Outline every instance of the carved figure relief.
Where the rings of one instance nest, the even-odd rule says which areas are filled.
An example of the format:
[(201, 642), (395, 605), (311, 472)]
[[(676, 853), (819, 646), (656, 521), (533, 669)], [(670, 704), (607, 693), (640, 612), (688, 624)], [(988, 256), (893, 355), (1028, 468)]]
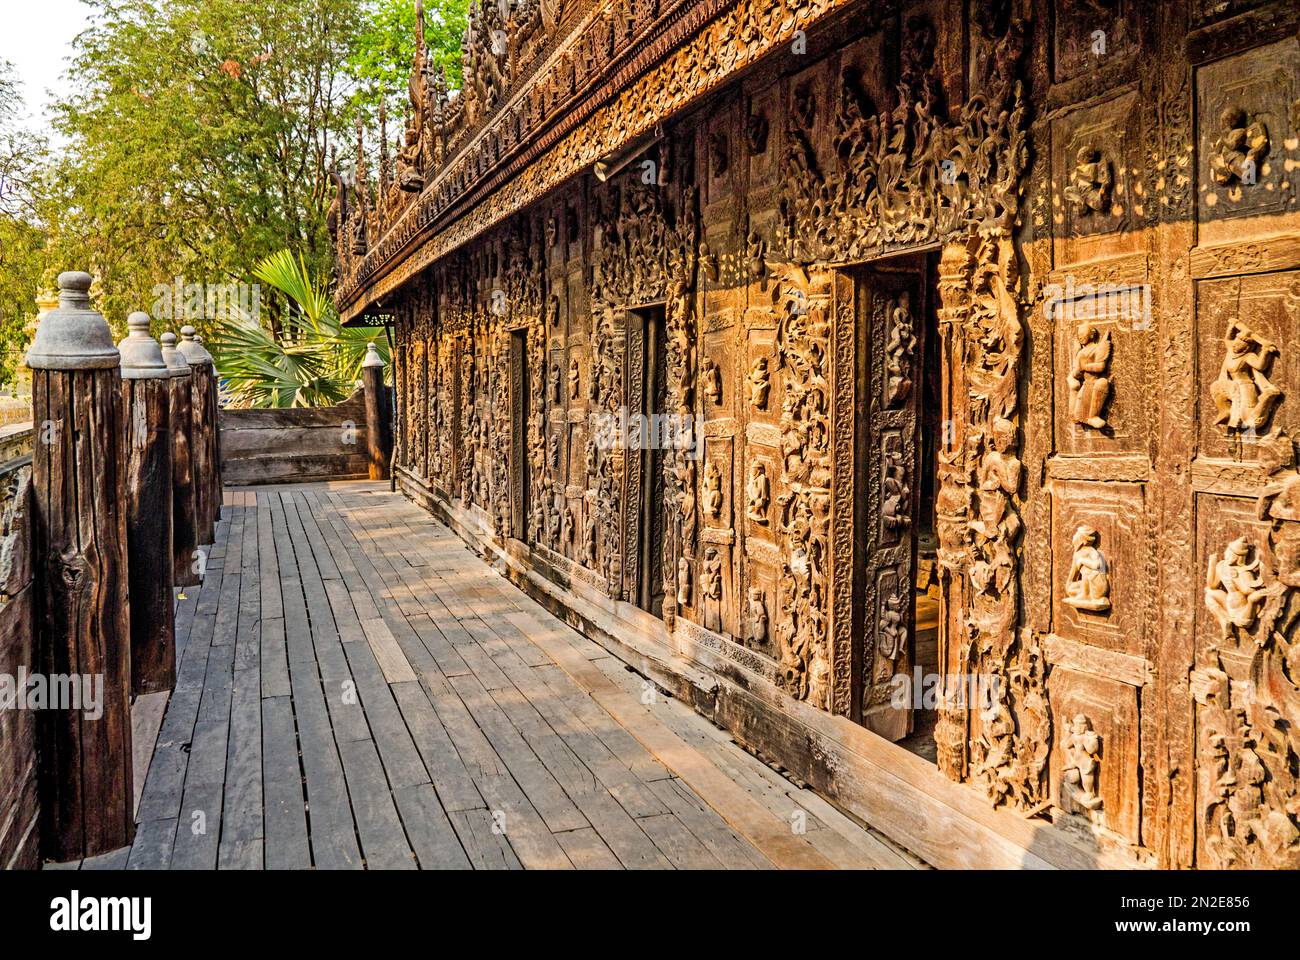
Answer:
[(1105, 213), (1109, 211), (1114, 183), (1114, 177), (1111, 163), (1103, 157), (1100, 150), (1092, 146), (1084, 146), (1079, 149), (1069, 183), (1062, 192), (1077, 216), (1085, 217), (1093, 213)]
[(1086, 322), (1078, 325), (1070, 374), (1067, 380), (1070, 399), (1070, 417), (1076, 423), (1098, 431), (1108, 424), (1102, 413), (1111, 392), (1111, 384), (1108, 374), (1112, 351), (1112, 345), (1109, 332), (1103, 332), (1094, 324)]
[(913, 357), (916, 345), (910, 306), (910, 296), (904, 291), (892, 305), (888, 314), (889, 331), (886, 346), (886, 367), (887, 371), (886, 394), (886, 404), (892, 406), (903, 401), (910, 395), (913, 379)]
[(982, 731), (972, 744), (971, 779), (981, 786), (991, 799), (995, 807), (1012, 797), (1014, 788), (1011, 780), (1015, 767), (1016, 754), (1015, 721), (1005, 701), (998, 701), (994, 708), (994, 716), (985, 722)]
[(722, 560), (717, 549), (710, 547), (705, 552), (700, 580), (700, 591), (704, 601), (703, 624), (706, 628), (716, 631), (721, 629), (721, 616), (720, 603), (722, 595)]
[(580, 383), (581, 379), (581, 366), (577, 357), (571, 359), (568, 372), (568, 378), (569, 396), (570, 400), (578, 400), (581, 395)]
[(720, 516), (723, 503), (722, 480), (721, 473), (716, 463), (711, 460), (706, 464), (702, 490), (702, 499), (706, 515), (712, 519), (716, 519)]
[(1261, 572), (1261, 562), (1254, 547), (1244, 536), (1228, 543), (1219, 559), (1211, 558), (1207, 574), (1204, 598), (1207, 607), (1219, 623), (1225, 640), (1240, 631), (1250, 631), (1255, 627), (1260, 614), (1260, 608), (1267, 594)]
[(708, 137), (711, 177), (719, 178), (726, 174), (729, 168), (729, 141), (726, 134), (716, 130)]
[(683, 555), (678, 559), (676, 581), (676, 600), (679, 607), (689, 606), (691, 602), (691, 574), (690, 561)]
[(705, 398), (714, 405), (720, 405), (722, 401), (722, 392), (721, 373), (716, 363), (710, 359), (706, 359), (702, 376), (703, 382), (703, 393)]
[(824, 709), (829, 705), (831, 678), (829, 648), (829, 534), (831, 497), (829, 381), (830, 329), (828, 291), (823, 274), (814, 278), (800, 268), (788, 268), (779, 280), (777, 358), (783, 384), (780, 425), (782, 495), (778, 501), (778, 526), (783, 550), (780, 589), (781, 616), (777, 634), (780, 651), (779, 684), (793, 696)]
[(888, 445), (885, 450), (886, 458), (883, 471), (881, 495), (881, 521), (884, 529), (896, 534), (910, 525), (911, 519), (911, 490), (908, 474), (908, 465), (897, 441)]
[(906, 624), (906, 605), (912, 601), (910, 586), (905, 576), (899, 575), (892, 590), (887, 593), (882, 602), (880, 638), (877, 653), (882, 660), (892, 665), (906, 649), (908, 634)]
[(1072, 539), (1073, 555), (1070, 568), (1066, 578), (1064, 602), (1077, 609), (1093, 612), (1104, 612), (1110, 609), (1110, 581), (1107, 561), (1098, 547), (1099, 535), (1095, 529), (1082, 524), (1077, 529)]
[(1061, 743), (1064, 759), (1063, 765), (1062, 804), (1067, 811), (1092, 814), (1101, 810), (1102, 800), (1098, 792), (1098, 785), (1102, 746), (1101, 737), (1093, 729), (1089, 718), (1081, 713), (1076, 715), (1062, 733)]
[(759, 155), (766, 152), (769, 127), (769, 121), (763, 113), (751, 113), (748, 117), (746, 123), (746, 139), (748, 148), (751, 155)]
[(1237, 319), (1229, 323), (1224, 337), (1225, 355), (1218, 378), (1211, 386), (1210, 391), (1217, 413), (1215, 422), (1235, 431), (1257, 431), (1264, 429), (1283, 392), (1269, 380), (1267, 374), (1278, 351), (1277, 347), (1251, 330)]
[(752, 280), (760, 281), (767, 277), (768, 271), (766, 259), (767, 243), (757, 231), (751, 231), (746, 239), (747, 262), (748, 273)]
[(771, 385), (770, 378), (769, 359), (765, 356), (758, 356), (752, 363), (748, 377), (749, 391), (749, 401), (751, 406), (760, 410), (766, 409)]
[(768, 616), (765, 599), (762, 589), (755, 587), (750, 587), (748, 594), (748, 620), (747, 641), (751, 646), (762, 647), (766, 644), (768, 637)]
[(1269, 541), (1276, 564), (1272, 586), (1264, 587), (1262, 554), (1243, 537), (1227, 546), (1220, 560), (1211, 556), (1206, 592), (1207, 605), (1218, 621), (1225, 641), (1241, 631), (1253, 631), (1248, 689), (1230, 679), (1216, 650), (1211, 648), (1208, 664), (1192, 674), (1197, 705), (1200, 818), (1198, 833), (1203, 839), (1205, 867), (1300, 869), (1300, 813), (1294, 802), (1300, 787), (1300, 684), (1295, 667), (1300, 649), (1294, 635), (1300, 586), (1295, 553), (1300, 539), (1300, 473), (1296, 469), (1293, 444), (1284, 433), (1275, 432), (1263, 463), (1270, 480), (1257, 503), (1257, 515), (1270, 523)]
[(1225, 186), (1235, 184), (1254, 185), (1259, 179), (1260, 165), (1271, 149), (1268, 129), (1262, 121), (1252, 117), (1241, 107), (1227, 107), (1222, 113), (1219, 121), (1220, 133), (1211, 146), (1210, 173), (1215, 182)]
[(715, 282), (719, 279), (720, 269), (718, 260), (707, 240), (707, 239), (701, 241), (699, 253), (699, 262), (701, 270), (707, 280)]
[(770, 482), (766, 471), (766, 467), (762, 462), (753, 464), (746, 487), (747, 495), (747, 515), (751, 520), (761, 524), (768, 524), (768, 512), (770, 501)]

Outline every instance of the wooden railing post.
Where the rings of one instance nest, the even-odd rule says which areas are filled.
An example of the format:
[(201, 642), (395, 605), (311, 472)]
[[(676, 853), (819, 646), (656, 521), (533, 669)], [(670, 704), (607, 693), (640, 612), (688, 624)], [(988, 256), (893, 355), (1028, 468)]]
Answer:
[(207, 353), (208, 359), (211, 425), (209, 457), (211, 462), (212, 512), (214, 524), (221, 519), (223, 510), (223, 488), (220, 419), (219, 384), (215, 366), (215, 360), (206, 349), (202, 335), (196, 334), (194, 340)]
[(367, 450), (369, 479), (380, 480), (389, 478), (389, 467), (392, 448), (390, 410), (385, 396), (384, 375), (385, 364), (373, 341), (367, 344), (367, 352), (362, 367), (367, 425)]
[(129, 599), (131, 606), (131, 663), (132, 693), (137, 696), (169, 690), (175, 685), (175, 658), (172, 527), (172, 477), (169, 401), (170, 370), (158, 342), (149, 334), (150, 315), (139, 311), (128, 318), (129, 335), (119, 343), (127, 441), (126, 494)]
[(192, 369), (178, 348), (176, 334), (166, 331), (161, 338), (161, 351), (171, 373), (169, 381), (169, 421), (172, 443), (172, 518), (173, 584), (180, 586), (198, 585), (201, 581), (198, 571), (198, 535), (193, 468), (192, 435)]
[(194, 326), (186, 325), (181, 330), (182, 340), (179, 348), (192, 370), (191, 411), (191, 446), (193, 457), (193, 480), (195, 492), (197, 538), (200, 544), (213, 544), (219, 507), (215, 501), (213, 481), (216, 474), (214, 459), (215, 444), (213, 435), (217, 428), (212, 357), (196, 338)]
[(51, 703), (37, 716), (42, 847), (46, 858), (62, 861), (88, 857), (129, 845), (134, 836), (130, 707), (130, 627), (127, 585), (127, 544), (123, 469), (125, 440), (118, 353), (104, 318), (89, 305), (90, 274), (67, 271), (59, 276), (60, 306), (42, 318), (26, 361), (31, 370), (36, 438), (33, 460), (34, 556), (41, 586), (37, 620), (37, 662), (49, 688), (68, 694), (67, 702)]

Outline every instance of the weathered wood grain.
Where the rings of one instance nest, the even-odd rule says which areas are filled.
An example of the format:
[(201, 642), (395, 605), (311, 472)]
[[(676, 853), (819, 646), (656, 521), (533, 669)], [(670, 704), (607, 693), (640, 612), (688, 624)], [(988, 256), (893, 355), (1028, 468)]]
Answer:
[(200, 545), (212, 543), (218, 507), (215, 501), (214, 479), (217, 468), (213, 458), (217, 425), (217, 412), (215, 408), (214, 378), (210, 364), (192, 364), (191, 425), (190, 439), (192, 455), (192, 471), (196, 517), (196, 538)]
[(195, 567), (196, 554), (199, 544), (196, 494), (194, 483), (192, 376), (168, 378), (169, 422), (172, 441), (173, 499), (172, 510), (173, 568), (174, 583), (179, 586), (197, 585), (201, 579)]
[(33, 371), (33, 400), (38, 422), (51, 425), (49, 441), (37, 444), (33, 462), (35, 509), (38, 517), (35, 553), (41, 563), (42, 598), (38, 622), (38, 662), (46, 676), (71, 675), (96, 684), (102, 677), (102, 712), (96, 718), (87, 710), (43, 710), (39, 717), (41, 817), (41, 839), (44, 855), (53, 860), (81, 859), (125, 846), (135, 834), (129, 713), (131, 652), (127, 576), (124, 464), (125, 446), (120, 378), (115, 368), (84, 371)]
[(127, 457), (125, 482), (129, 597), (131, 608), (131, 687), (135, 697), (172, 689), (175, 681), (175, 649), (173, 588), (174, 552), (172, 540), (173, 494), (173, 468), (171, 459), (169, 378), (159, 379), (123, 379), (122, 394), (125, 412)]

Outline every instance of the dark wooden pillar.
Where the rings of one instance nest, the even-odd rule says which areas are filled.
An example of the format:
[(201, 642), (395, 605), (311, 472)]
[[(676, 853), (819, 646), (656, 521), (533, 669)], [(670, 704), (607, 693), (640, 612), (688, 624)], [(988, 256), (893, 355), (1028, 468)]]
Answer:
[(384, 362), (372, 341), (367, 346), (367, 353), (362, 365), (367, 427), (367, 447), (369, 479), (379, 480), (388, 478), (392, 447), (391, 413), (384, 385)]
[(48, 686), (69, 694), (38, 714), (40, 817), (43, 856), (58, 861), (89, 857), (130, 844), (134, 835), (130, 709), (130, 627), (128, 606), (124, 462), (125, 450), (119, 356), (104, 318), (89, 305), (90, 274), (69, 271), (59, 276), (60, 306), (43, 317), (26, 360), (31, 369), (36, 437), (33, 460), (35, 558), (41, 586), (37, 620), (37, 662)]
[(212, 421), (211, 431), (208, 438), (211, 469), (210, 483), (212, 490), (211, 510), (214, 525), (222, 516), (224, 494), (223, 489), (220, 420), (219, 382), (215, 368), (215, 360), (206, 349), (202, 336), (196, 334), (194, 340), (207, 352), (209, 367), (209, 390), (211, 399), (209, 409)]
[(195, 327), (187, 325), (181, 328), (182, 340), (179, 348), (192, 370), (191, 411), (191, 444), (196, 511), (197, 538), (200, 545), (213, 543), (217, 512), (213, 486), (215, 467), (213, 456), (215, 445), (213, 434), (217, 428), (211, 356), (195, 337)]
[(192, 431), (192, 370), (177, 346), (177, 336), (168, 331), (161, 336), (161, 351), (171, 373), (168, 383), (172, 470), (172, 523), (173, 583), (178, 586), (191, 586), (200, 583), (198, 558), (197, 519), (193, 474)]
[(128, 318), (129, 335), (120, 342), (122, 389), (126, 422), (126, 493), (128, 577), (131, 612), (131, 663), (132, 693), (137, 696), (171, 689), (175, 683), (175, 646), (173, 604), (172, 492), (173, 488), (169, 410), (171, 373), (158, 342), (149, 334), (150, 315), (138, 311)]

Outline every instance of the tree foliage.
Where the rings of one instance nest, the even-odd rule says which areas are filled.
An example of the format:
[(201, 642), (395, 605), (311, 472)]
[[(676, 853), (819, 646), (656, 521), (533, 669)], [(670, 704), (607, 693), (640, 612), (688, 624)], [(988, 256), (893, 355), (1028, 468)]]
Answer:
[[(400, 129), (400, 119), (404, 110), (408, 109), (408, 82), (415, 49), (416, 21), (414, 0), (369, 0), (366, 5), (365, 22), (348, 66), (363, 93), (362, 100), (368, 114), (377, 108), (381, 97), (395, 121), (389, 129)], [(462, 85), (461, 41), (465, 32), (469, 0), (430, 0), (425, 3), (425, 36), (426, 46), (435, 63), (446, 71), (449, 88), (456, 89)]]
[[(256, 268), (273, 254), (288, 249), (310, 277), (329, 278), (333, 253), (324, 218), (332, 193), (325, 174), (333, 153), (349, 179), (355, 161), (356, 123), (364, 124), (370, 173), (377, 171), (377, 105), (384, 98), (393, 112), (389, 132), (399, 132), (415, 38), (414, 0), (87, 0), (90, 26), (72, 41), (70, 94), (51, 108), (63, 148), (52, 157), (44, 141), (18, 126), (18, 88), (10, 69), (0, 69), (0, 384), (6, 380), (20, 354), (21, 334), (38, 287), (63, 269), (87, 269), (94, 275), (96, 303), (120, 334), (129, 312), (150, 307), (160, 286), (219, 286), (254, 281)], [(468, 0), (427, 0), (425, 38), (454, 85), (460, 82), (460, 46)], [(188, 317), (207, 336), (216, 331), (218, 317)], [(274, 339), (283, 310), (275, 310), (265, 335)]]
[(57, 173), (67, 189), (55, 247), (65, 262), (90, 269), (99, 280), (100, 308), (116, 321), (148, 301), (150, 290), (179, 276), (187, 282), (218, 284), (246, 280), (253, 265), (276, 250), (292, 247), (318, 272), (329, 267), (330, 247), (324, 224), (326, 170), (330, 144), (347, 137), (348, 103), (355, 86), (344, 68), (361, 29), (359, 0), (277, 0), (273, 3), (249, 3), (244, 0), (91, 0), (97, 10), (91, 27), (76, 39), (71, 74), (77, 80), (74, 94), (56, 106), (56, 124), (70, 144)]
[(223, 322), (216, 331), (213, 352), (217, 370), (235, 405), (253, 407), (329, 406), (349, 397), (359, 378), (368, 343), (374, 342), (386, 364), (389, 360), (388, 344), (380, 329), (343, 327), (325, 284), (312, 274), (303, 260), (285, 249), (265, 259), (254, 271), (255, 277), (283, 295), (287, 306), (277, 326), (280, 334), (274, 336), (261, 324), (236, 321)]
[(0, 60), (0, 386), (13, 379), (27, 341), (26, 324), (35, 312), (34, 299), (41, 282), (46, 248), (46, 235), (40, 224), (46, 193), (42, 172), (47, 154), (46, 140), (25, 127), (21, 118), (23, 103), (19, 83), (11, 64)]

